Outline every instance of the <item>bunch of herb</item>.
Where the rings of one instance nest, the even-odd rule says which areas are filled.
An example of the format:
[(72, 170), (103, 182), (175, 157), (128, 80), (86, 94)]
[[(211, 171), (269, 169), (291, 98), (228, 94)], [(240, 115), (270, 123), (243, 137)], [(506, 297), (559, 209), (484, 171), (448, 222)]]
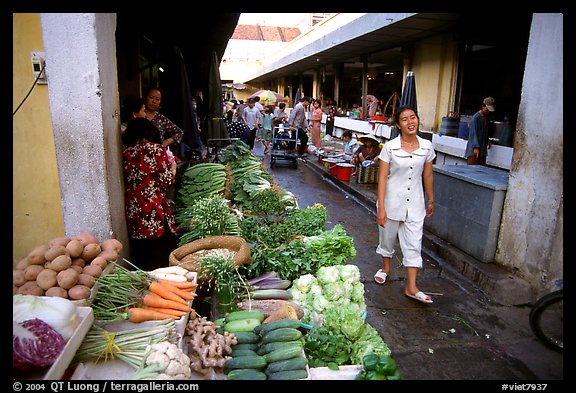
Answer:
[(314, 204), (314, 205), (299, 209), (291, 209), (288, 213), (285, 222), (288, 228), (286, 229), (294, 236), (312, 236), (320, 234), (325, 229), (327, 217), (327, 210), (325, 206), (319, 203)]
[(324, 266), (343, 265), (356, 256), (356, 251), (353, 238), (347, 235), (343, 227), (338, 224), (330, 230), (326, 230), (315, 236), (302, 237), (280, 245), (275, 248), (264, 248), (259, 245), (252, 249), (253, 262), (248, 266), (250, 278), (271, 271), (276, 271), (282, 279), (294, 280), (303, 274), (314, 273)]
[(250, 243), (256, 244), (256, 246), (262, 250), (268, 250), (276, 248), (283, 244), (304, 236), (318, 235), (322, 233), (326, 224), (326, 208), (320, 204), (317, 204), (300, 209), (298, 208), (292, 209), (285, 209), (283, 215), (279, 216), (269, 215), (249, 216), (243, 219), (240, 224), (242, 236)]
[(201, 198), (192, 206), (179, 212), (175, 217), (178, 226), (182, 234), (179, 240), (180, 246), (201, 238), (220, 235), (229, 235), (238, 236), (240, 232), (239, 221), (239, 217), (229, 208), (229, 201), (218, 195), (213, 195), (207, 197)]
[(226, 312), (237, 310), (236, 304), (239, 300), (242, 289), (248, 287), (240, 272), (238, 267), (232, 263), (234, 252), (223, 249), (218, 249), (204, 255), (199, 258), (200, 270), (199, 277), (200, 281), (207, 282), (207, 289), (216, 293), (219, 302), (221, 306), (221, 311)]

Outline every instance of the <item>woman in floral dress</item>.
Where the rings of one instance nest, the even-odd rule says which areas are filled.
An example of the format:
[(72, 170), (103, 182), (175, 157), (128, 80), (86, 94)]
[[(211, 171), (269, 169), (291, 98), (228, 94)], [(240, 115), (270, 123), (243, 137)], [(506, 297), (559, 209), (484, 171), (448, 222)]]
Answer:
[(177, 230), (172, 210), (167, 197), (167, 189), (175, 183), (177, 163), (167, 155), (166, 148), (162, 146), (159, 131), (150, 121), (144, 118), (136, 118), (129, 121), (123, 137), (124, 149), (123, 153), (125, 188), (125, 211), (130, 238), (131, 254), (131, 261), (144, 269), (164, 266), (168, 266), (168, 254), (177, 247)]

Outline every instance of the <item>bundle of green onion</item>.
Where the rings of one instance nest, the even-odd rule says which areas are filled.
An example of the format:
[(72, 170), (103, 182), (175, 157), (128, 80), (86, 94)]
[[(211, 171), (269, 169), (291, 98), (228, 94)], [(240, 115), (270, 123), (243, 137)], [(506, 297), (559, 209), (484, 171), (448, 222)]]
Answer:
[(92, 361), (96, 363), (101, 362), (105, 362), (117, 359), (124, 361), (137, 370), (143, 364), (148, 345), (158, 343), (166, 340), (175, 343), (177, 339), (175, 324), (175, 320), (164, 320), (153, 324), (136, 328), (112, 332), (95, 324), (91, 327), (74, 357), (72, 364)]
[[(153, 279), (145, 272), (137, 268), (131, 264), (135, 269), (135, 271), (131, 271), (121, 265), (115, 264), (113, 270), (109, 273), (98, 278), (95, 285), (96, 291), (90, 307), (93, 307), (95, 321), (108, 322), (127, 319), (127, 309), (136, 305), (144, 295)], [(125, 262), (130, 263), (125, 258)]]

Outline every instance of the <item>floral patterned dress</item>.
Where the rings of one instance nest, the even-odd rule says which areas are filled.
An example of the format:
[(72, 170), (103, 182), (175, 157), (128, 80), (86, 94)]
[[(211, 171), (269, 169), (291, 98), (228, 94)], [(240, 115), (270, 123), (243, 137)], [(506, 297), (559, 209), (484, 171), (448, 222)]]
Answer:
[(173, 138), (177, 144), (182, 141), (184, 135), (184, 131), (174, 123), (161, 113), (156, 112), (155, 116), (150, 120), (156, 127), (160, 132), (160, 136), (163, 141), (169, 138)]
[(171, 171), (169, 159), (164, 148), (160, 144), (149, 142), (139, 142), (133, 146), (125, 148), (123, 152), (124, 164), (124, 174), (126, 191), (125, 196), (125, 209), (128, 228), (131, 239), (138, 239), (156, 238), (164, 235), (165, 223), (172, 233), (176, 234), (176, 226), (174, 217), (166, 194), (167, 188), (174, 184), (176, 179), (175, 174)]

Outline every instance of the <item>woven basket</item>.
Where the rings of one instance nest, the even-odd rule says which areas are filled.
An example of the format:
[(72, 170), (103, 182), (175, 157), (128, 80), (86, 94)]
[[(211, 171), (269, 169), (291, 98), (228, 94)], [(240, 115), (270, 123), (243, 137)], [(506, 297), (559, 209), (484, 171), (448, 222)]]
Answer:
[(176, 249), (169, 254), (169, 265), (173, 266), (177, 265), (191, 271), (200, 272), (200, 266), (198, 262), (198, 254), (194, 254), (198, 251), (203, 250), (223, 248), (228, 249), (236, 253), (232, 261), (233, 265), (244, 265), (252, 262), (251, 251), (249, 245), (243, 237), (222, 235), (220, 236), (211, 236), (193, 241), (182, 246)]
[(378, 179), (379, 167), (377, 166), (371, 166), (365, 167), (360, 165), (358, 170), (357, 177), (357, 183), (363, 184), (378, 183)]

